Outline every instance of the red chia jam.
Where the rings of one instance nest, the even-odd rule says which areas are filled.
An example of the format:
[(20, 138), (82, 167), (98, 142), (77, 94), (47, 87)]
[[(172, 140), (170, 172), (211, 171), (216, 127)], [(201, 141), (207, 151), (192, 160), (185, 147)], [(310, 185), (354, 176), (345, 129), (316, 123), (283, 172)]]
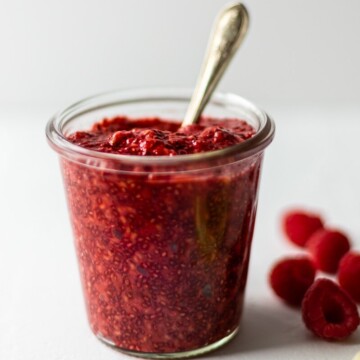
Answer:
[[(239, 324), (247, 275), (250, 249), (256, 211), (258, 182), (262, 156), (262, 152), (240, 160), (194, 170), (161, 172), (135, 171), (118, 171), (79, 163), (63, 157), (61, 161), (78, 256), (83, 287), (91, 329), (98, 337), (124, 350), (143, 353), (175, 353), (189, 351), (213, 344), (235, 332)], [(149, 156), (174, 156), (219, 150), (245, 141), (255, 134), (255, 129), (243, 120), (202, 118), (198, 124), (179, 129), (179, 123), (155, 118), (130, 119), (125, 117), (116, 117), (95, 123), (89, 131), (78, 131), (67, 136), (68, 141), (84, 148), (104, 153)]]

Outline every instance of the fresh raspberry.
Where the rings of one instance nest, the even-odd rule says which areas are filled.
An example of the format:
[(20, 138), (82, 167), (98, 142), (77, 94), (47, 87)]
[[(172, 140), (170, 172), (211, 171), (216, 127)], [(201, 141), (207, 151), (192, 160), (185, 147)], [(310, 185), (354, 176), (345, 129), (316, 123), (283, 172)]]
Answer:
[(276, 263), (270, 273), (269, 281), (275, 293), (283, 300), (290, 305), (296, 306), (300, 306), (304, 295), (314, 281), (315, 275), (315, 269), (313, 263), (306, 257), (300, 257), (296, 258), (286, 258)]
[(313, 285), (309, 288), (304, 297), (302, 304), (302, 316), (306, 327), (316, 335), (328, 341), (335, 340), (341, 340), (346, 338), (356, 330), (360, 322), (359, 314), (356, 305), (346, 293), (335, 283), (328, 279), (322, 278), (315, 281)]
[(360, 252), (348, 252), (341, 260), (339, 266), (338, 273), (338, 277), (339, 283), (344, 290), (351, 296), (354, 301), (360, 303)]
[(316, 231), (323, 228), (323, 221), (318, 215), (303, 211), (299, 210), (291, 210), (284, 214), (282, 221), (282, 225), (284, 233), (286, 234), (289, 240), (300, 247), (304, 247), (310, 236)]
[(331, 274), (335, 274), (337, 271), (339, 263), (342, 257), (349, 251), (350, 247), (350, 243), (346, 235), (339, 231), (323, 229), (324, 230), (319, 230), (312, 235), (307, 243), (307, 247), (312, 255), (315, 265), (318, 269)]

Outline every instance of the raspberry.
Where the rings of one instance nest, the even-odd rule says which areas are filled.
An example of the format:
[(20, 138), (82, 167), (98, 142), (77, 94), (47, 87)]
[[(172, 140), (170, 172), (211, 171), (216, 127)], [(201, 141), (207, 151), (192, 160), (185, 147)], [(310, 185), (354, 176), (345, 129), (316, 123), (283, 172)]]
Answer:
[(323, 228), (323, 222), (321, 218), (317, 215), (299, 210), (291, 210), (284, 214), (282, 223), (283, 231), (287, 236), (289, 240), (300, 247), (304, 247), (310, 236), (316, 231)]
[(341, 340), (346, 338), (355, 331), (359, 324), (360, 320), (356, 304), (351, 299), (336, 283), (328, 279), (323, 278), (315, 281), (313, 285), (309, 288), (304, 297), (302, 304), (302, 314), (303, 320), (307, 328), (319, 337), (329, 341), (334, 340)]
[(286, 258), (275, 264), (271, 271), (269, 279), (271, 286), (276, 294), (283, 300), (290, 305), (296, 306), (300, 305), (304, 295), (314, 281), (315, 275), (315, 269), (313, 263), (306, 257), (299, 257), (297, 258)]
[(348, 252), (341, 260), (339, 265), (338, 276), (339, 283), (344, 290), (351, 296), (354, 301), (360, 303), (360, 253)]
[(330, 230), (324, 229), (318, 231), (312, 235), (308, 241), (307, 246), (313, 258), (315, 266), (320, 270), (334, 275), (337, 271), (339, 263), (342, 257), (349, 251), (350, 247), (350, 243), (348, 239), (344, 234), (340, 232), (335, 230)]

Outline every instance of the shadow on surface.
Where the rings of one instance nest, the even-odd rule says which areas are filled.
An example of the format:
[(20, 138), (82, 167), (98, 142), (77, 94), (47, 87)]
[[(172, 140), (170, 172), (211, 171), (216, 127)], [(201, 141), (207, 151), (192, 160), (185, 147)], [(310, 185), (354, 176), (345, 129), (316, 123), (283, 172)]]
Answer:
[(331, 343), (318, 339), (305, 329), (301, 319), (301, 311), (287, 307), (280, 303), (271, 302), (268, 304), (254, 303), (246, 304), (238, 335), (228, 344), (222, 348), (208, 355), (208, 357), (231, 356), (242, 353), (247, 353), (265, 350), (296, 347), (306, 344), (310, 346), (316, 343), (320, 346), (335, 346), (334, 350), (341, 350), (341, 347), (360, 344), (360, 336), (359, 332), (354, 333), (347, 341)]
[(306, 334), (302, 325), (300, 316), (300, 312), (295, 309), (284, 307), (281, 303), (279, 307), (272, 303), (268, 305), (262, 304), (256, 304), (246, 304), (238, 335), (228, 344), (211, 355), (216, 357), (230, 355), (264, 349), (276, 348), (302, 342), (306, 339)]

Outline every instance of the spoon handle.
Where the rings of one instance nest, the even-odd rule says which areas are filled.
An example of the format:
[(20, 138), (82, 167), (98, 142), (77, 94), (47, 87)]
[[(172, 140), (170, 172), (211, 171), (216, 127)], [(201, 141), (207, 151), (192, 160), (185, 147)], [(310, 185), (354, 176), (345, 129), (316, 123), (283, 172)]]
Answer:
[(210, 39), (206, 55), (204, 59), (198, 81), (189, 106), (183, 122), (181, 126), (185, 126), (196, 123), (215, 88), (233, 56), (243, 40), (248, 29), (249, 19), (248, 13), (244, 5), (240, 3), (236, 3), (228, 6), (220, 13), (213, 28), (213, 32)]

